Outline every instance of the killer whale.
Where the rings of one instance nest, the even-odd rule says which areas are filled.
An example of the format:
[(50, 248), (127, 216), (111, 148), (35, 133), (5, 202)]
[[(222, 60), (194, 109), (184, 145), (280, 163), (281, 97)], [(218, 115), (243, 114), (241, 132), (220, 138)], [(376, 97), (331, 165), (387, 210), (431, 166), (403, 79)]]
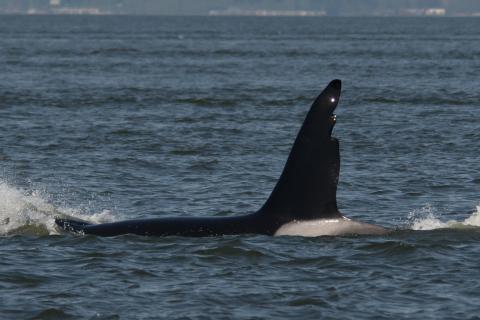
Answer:
[(77, 233), (105, 236), (115, 236), (125, 234), (133, 234), (147, 236), (184, 236), (195, 237), (243, 234), (284, 235), (311, 236), (355, 234), (382, 234), (389, 232), (382, 227), (348, 219), (340, 213), (337, 206), (336, 195), (340, 169), (339, 141), (331, 134), (337, 119), (334, 112), (338, 104), (341, 91), (341, 80), (332, 80), (313, 102), (295, 140), (281, 175), (269, 197), (261, 208), (256, 212), (242, 216), (222, 217), (173, 217), (130, 220), (100, 224), (91, 224), (84, 221), (56, 218), (55, 223), (62, 230)]

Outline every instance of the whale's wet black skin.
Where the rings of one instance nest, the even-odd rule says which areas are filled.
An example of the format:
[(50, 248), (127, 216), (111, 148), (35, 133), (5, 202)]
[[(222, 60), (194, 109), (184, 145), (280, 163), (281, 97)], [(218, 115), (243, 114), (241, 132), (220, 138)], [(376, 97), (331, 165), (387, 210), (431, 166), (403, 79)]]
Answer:
[[(127, 234), (154, 236), (190, 236), (194, 237), (242, 234), (252, 234), (275, 235), (280, 230), (288, 230), (279, 234), (303, 235), (303, 229), (297, 229), (297, 222), (306, 222), (312, 235), (312, 228), (323, 228), (322, 224), (310, 225), (317, 221), (351, 221), (342, 216), (337, 207), (336, 195), (340, 166), (339, 143), (337, 139), (331, 136), (336, 120), (334, 111), (339, 101), (341, 90), (341, 80), (332, 80), (314, 101), (306, 117), (294, 143), (282, 173), (270, 196), (262, 207), (256, 212), (248, 215), (229, 217), (172, 217), (152, 219), (131, 220), (101, 224), (90, 224), (86, 222), (58, 218), (54, 222), (64, 230), (102, 236), (113, 236)], [(342, 232), (325, 232), (314, 230), (313, 235), (351, 233), (381, 233), (382, 228), (361, 223), (355, 223), (355, 230), (350, 232), (344, 222)], [(370, 232), (361, 230), (373, 228)], [(295, 231), (290, 233), (292, 226)], [(333, 228), (331, 223), (328, 227)]]

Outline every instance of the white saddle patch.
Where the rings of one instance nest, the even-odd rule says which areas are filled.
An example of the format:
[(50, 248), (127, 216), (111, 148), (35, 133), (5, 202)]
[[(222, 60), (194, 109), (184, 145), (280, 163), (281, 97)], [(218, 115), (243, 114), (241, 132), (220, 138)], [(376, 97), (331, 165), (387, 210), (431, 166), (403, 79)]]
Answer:
[(351, 220), (345, 217), (335, 219), (324, 219), (300, 221), (293, 221), (283, 225), (276, 231), (275, 236), (284, 236), (282, 235), (311, 237), (324, 236), (353, 235), (370, 235), (368, 234), (376, 235), (388, 233), (388, 231), (382, 227), (357, 221)]

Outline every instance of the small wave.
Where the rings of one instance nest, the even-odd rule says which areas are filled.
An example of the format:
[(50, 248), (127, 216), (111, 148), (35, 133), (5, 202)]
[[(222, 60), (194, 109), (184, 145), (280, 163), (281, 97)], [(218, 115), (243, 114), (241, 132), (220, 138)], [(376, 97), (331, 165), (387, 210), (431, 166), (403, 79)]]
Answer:
[(44, 310), (43, 310), (30, 319), (33, 319), (31, 320), (48, 319), (71, 319), (75, 318), (73, 316), (68, 314), (64, 311), (62, 309), (52, 308), (48, 308)]
[(10, 185), (3, 181), (0, 181), (0, 236), (11, 235), (49, 235), (58, 234), (54, 221), (55, 217), (67, 217), (81, 219), (89, 221), (93, 223), (109, 222), (114, 220), (114, 216), (110, 211), (106, 210), (92, 215), (83, 213), (79, 210), (72, 208), (57, 208), (48, 202), (47, 197), (39, 190), (27, 191)]
[(416, 246), (412, 244), (407, 243), (403, 241), (393, 240), (386, 241), (369, 243), (360, 247), (363, 251), (364, 250), (371, 252), (383, 253), (388, 255), (397, 254), (401, 255), (407, 253), (413, 252), (416, 250)]
[(220, 256), (221, 257), (238, 257), (255, 258), (264, 257), (265, 255), (264, 253), (258, 250), (238, 247), (234, 246), (226, 245), (222, 245), (212, 248), (196, 250), (198, 251), (194, 252), (198, 255), (214, 257)]
[(120, 54), (127, 53), (125, 54), (131, 53), (135, 53), (139, 52), (139, 50), (134, 48), (119, 47), (117, 48), (104, 48), (93, 50), (89, 53), (93, 55), (104, 54)]
[(445, 222), (436, 217), (433, 210), (430, 206), (428, 206), (416, 212), (412, 212), (412, 223), (409, 229), (416, 230), (422, 230), (449, 229), (461, 229), (475, 227), (480, 227), (480, 206), (477, 206), (475, 211), (468, 217), (462, 221), (453, 220), (449, 220)]
[(230, 107), (237, 105), (237, 101), (226, 99), (217, 99), (215, 98), (205, 97), (203, 98), (189, 98), (175, 99), (174, 102), (181, 104), (188, 104), (198, 106), (205, 106), (209, 107), (211, 106)]
[(407, 97), (389, 98), (384, 97), (366, 98), (365, 97), (364, 102), (375, 104), (394, 105), (400, 104), (405, 105), (411, 105), (416, 106), (420, 105), (439, 106), (464, 106), (474, 105), (478, 101), (478, 97), (465, 97), (461, 99), (434, 97), (427, 97), (415, 96), (417, 97), (405, 98)]

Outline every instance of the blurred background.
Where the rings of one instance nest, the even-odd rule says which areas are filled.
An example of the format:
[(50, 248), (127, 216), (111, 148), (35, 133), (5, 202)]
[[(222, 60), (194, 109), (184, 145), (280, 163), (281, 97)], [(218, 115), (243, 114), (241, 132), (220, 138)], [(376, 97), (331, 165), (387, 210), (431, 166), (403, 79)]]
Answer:
[(480, 16), (480, 1), (475, 0), (329, 0), (178, 0), (43, 0), (0, 0), (0, 13), (9, 14), (133, 14), (166, 15), (258, 15), (317, 16), (321, 15), (338, 16)]

